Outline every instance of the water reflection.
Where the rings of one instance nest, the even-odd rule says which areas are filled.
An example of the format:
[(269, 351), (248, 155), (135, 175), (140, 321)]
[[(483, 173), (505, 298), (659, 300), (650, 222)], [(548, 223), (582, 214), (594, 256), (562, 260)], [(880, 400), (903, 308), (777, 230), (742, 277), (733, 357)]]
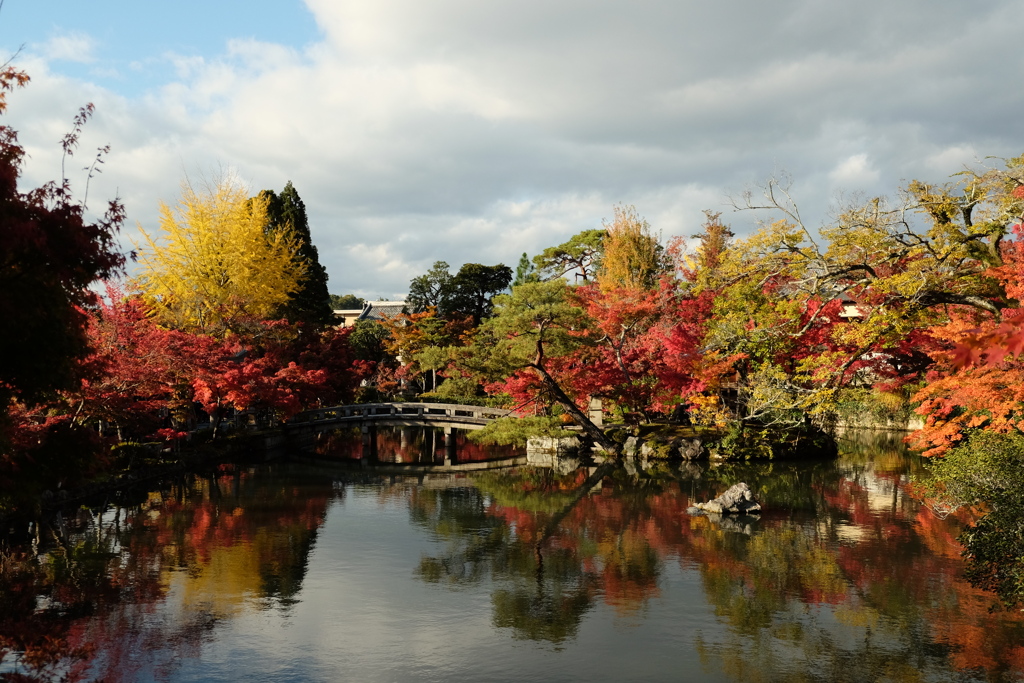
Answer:
[[(557, 548), (542, 555), (535, 547), (537, 537), (536, 516), (526, 513), (512, 517), (496, 514), (495, 504), (478, 487), (440, 490), (415, 490), (408, 500), (413, 521), (428, 529), (442, 540), (442, 552), (437, 555), (424, 557), (414, 573), (427, 582), (454, 585), (478, 583), (486, 578), (497, 576), (507, 580), (491, 595), (495, 625), (501, 628), (511, 628), (516, 637), (559, 643), (574, 636), (583, 614), (590, 607), (592, 577), (582, 566), (573, 548)], [(502, 512), (512, 512), (513, 508), (501, 508)]]
[[(354, 679), (412, 680), (416, 673), (394, 673), (397, 623), (418, 634), (453, 632), (456, 620), (473, 621), (481, 610), (492, 627), (455, 639), (410, 665), (433, 665), (436, 679), (486, 680), (612, 679), (612, 662), (627, 662), (650, 679), (678, 680), (675, 657), (694, 662), (683, 676), (724, 680), (1014, 680), (1024, 672), (1024, 626), (1016, 614), (989, 612), (995, 598), (964, 583), (956, 538), (967, 518), (937, 518), (907, 490), (920, 464), (896, 445), (850, 443), (838, 462), (699, 465), (636, 464), (632, 469), (581, 469), (567, 474), (541, 469), (492, 470), (480, 473), (338, 481), (343, 471), (279, 465), (258, 468), (228, 467), (22, 530), (22, 538), (8, 538), (0, 566), (0, 643), (14, 651), (0, 663), (0, 678), (14, 669), (41, 674), (39, 680), (99, 678), (109, 681), (188, 680), (216, 661), (267, 673), (292, 666), (295, 679), (331, 680), (340, 660)], [(765, 506), (761, 516), (727, 520), (685, 514), (694, 501), (710, 499), (736, 481), (747, 481)], [(439, 457), (424, 431), (422, 436), (391, 434), (401, 457)], [(241, 670), (211, 671), (210, 680), (237, 680)], [(394, 596), (395, 604), (378, 605), (361, 595)], [(604, 623), (614, 632), (612, 642), (594, 635)], [(572, 673), (553, 677), (552, 668), (564, 661)], [(631, 644), (614, 652), (608, 642)], [(267, 624), (294, 624), (292, 632)], [(253, 632), (267, 640), (252, 646)]]
[(454, 427), (404, 426), (377, 426), (371, 422), (358, 426), (343, 427), (319, 434), (312, 450), (317, 457), (330, 460), (353, 461), (362, 461), (367, 464), (400, 464), (445, 465), (475, 463), (521, 455), (524, 450), (511, 446), (501, 447), (476, 444), (468, 439), (466, 430)]
[[(120, 505), (81, 510), (73, 519), (33, 526), (28, 546), (6, 543), (0, 569), (0, 644), (14, 652), (0, 666), (0, 676), (19, 672), (50, 680), (66, 672), (69, 680), (79, 680), (87, 674), (110, 682), (134, 680), (168, 672), (179, 657), (196, 653), (198, 644), (209, 638), (218, 623), (234, 618), (245, 610), (290, 609), (304, 579), (308, 557), (330, 501), (342, 493), (322, 478), (303, 484), (301, 497), (293, 479), (283, 484), (270, 473), (227, 466), (208, 476), (186, 476), (180, 481)], [(161, 617), (153, 619), (158, 605)]]
[[(575, 636), (585, 613), (601, 602), (620, 615), (641, 615), (659, 595), (660, 578), (670, 561), (699, 574), (704, 594), (725, 630), (697, 635), (694, 644), (705, 666), (741, 680), (813, 679), (818, 680), (916, 680), (958, 672), (981, 672), (987, 680), (1014, 679), (1024, 671), (1024, 630), (1018, 615), (989, 612), (993, 596), (974, 589), (958, 577), (962, 567), (955, 539), (964, 520), (939, 519), (907, 493), (907, 485), (920, 464), (897, 447), (874, 458), (855, 447), (838, 463), (776, 463), (681, 469), (669, 477), (627, 476), (621, 471), (603, 480), (601, 490), (582, 498), (559, 522), (551, 538), (542, 538), (544, 530), (582, 482), (583, 471), (563, 478), (550, 470), (490, 473), (476, 478), (471, 522), (451, 526), (443, 514), (423, 515), (424, 504), (441, 514), (443, 493), (428, 502), (419, 494), (408, 500), (414, 518), (445, 536), (444, 552), (424, 557), (416, 574), (424, 580), (455, 585), (492, 576), (493, 625), (512, 630), (515, 637), (561, 644)], [(736, 520), (686, 516), (685, 510), (693, 501), (708, 499), (740, 479), (749, 482), (767, 509), (763, 517)]]

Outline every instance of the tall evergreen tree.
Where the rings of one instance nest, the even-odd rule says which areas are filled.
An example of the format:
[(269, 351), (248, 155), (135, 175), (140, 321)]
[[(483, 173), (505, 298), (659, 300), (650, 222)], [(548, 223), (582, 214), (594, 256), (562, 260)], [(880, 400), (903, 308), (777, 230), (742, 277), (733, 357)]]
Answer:
[(291, 321), (299, 321), (315, 324), (329, 324), (333, 322), (333, 314), (327, 284), (328, 276), (326, 270), (319, 262), (317, 249), (312, 243), (305, 207), (292, 182), (288, 181), (281, 193), (277, 194), (271, 190), (263, 190), (260, 195), (268, 198), (269, 230), (290, 227), (299, 244), (298, 256), (305, 265), (306, 274), (300, 282), (299, 289), (282, 309), (281, 314)]
[(511, 285), (513, 287), (528, 283), (541, 281), (536, 271), (536, 267), (524, 251), (521, 257), (516, 269), (514, 278)]

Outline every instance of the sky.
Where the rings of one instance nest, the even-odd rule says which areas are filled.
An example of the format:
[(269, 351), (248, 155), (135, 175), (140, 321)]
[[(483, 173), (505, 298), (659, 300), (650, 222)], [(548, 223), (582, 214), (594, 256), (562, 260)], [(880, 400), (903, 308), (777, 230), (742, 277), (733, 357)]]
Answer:
[(160, 202), (175, 203), (183, 180), (238, 179), (255, 192), (293, 183), (307, 207), (311, 231), (333, 293), (403, 299), (410, 280), (441, 259), (456, 269), (466, 262), (515, 265), (523, 251), (531, 256), (611, 217), (615, 204), (632, 204), (662, 237), (697, 233), (705, 210), (718, 211), (740, 236), (771, 216), (734, 211), (731, 200), (781, 174), (791, 178), (791, 191), (808, 225), (821, 226), (842, 202), (893, 193), (910, 178), (945, 183), (966, 165), (991, 164), (1024, 152), (1024, 54), (1018, 43), (1024, 3), (1007, 0), (862, 0), (856, 4), (806, 0), (696, 2), (692, 0), (212, 0), (156, 3), (121, 0), (4, 0), (0, 12), (0, 52), (29, 73), (33, 82), (10, 98), (4, 123), (15, 127), (29, 154), (22, 185), (26, 189), (61, 176), (61, 139), (81, 105), (97, 107), (67, 173), (80, 197), (96, 147), (111, 145), (100, 175), (88, 182), (90, 209), (117, 195), (129, 212), (121, 243), (130, 251), (139, 228), (156, 230)]

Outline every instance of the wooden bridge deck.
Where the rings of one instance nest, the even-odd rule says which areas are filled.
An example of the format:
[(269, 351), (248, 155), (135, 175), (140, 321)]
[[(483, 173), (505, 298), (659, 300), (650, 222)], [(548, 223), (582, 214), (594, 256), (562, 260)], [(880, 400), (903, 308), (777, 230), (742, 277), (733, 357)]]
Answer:
[(306, 411), (289, 420), (289, 426), (323, 428), (339, 423), (358, 423), (373, 422), (400, 425), (404, 424), (411, 425), (436, 424), (470, 428), (483, 426), (497, 419), (511, 415), (511, 411), (499, 408), (454, 404), (416, 403), (372, 403), (329, 407)]

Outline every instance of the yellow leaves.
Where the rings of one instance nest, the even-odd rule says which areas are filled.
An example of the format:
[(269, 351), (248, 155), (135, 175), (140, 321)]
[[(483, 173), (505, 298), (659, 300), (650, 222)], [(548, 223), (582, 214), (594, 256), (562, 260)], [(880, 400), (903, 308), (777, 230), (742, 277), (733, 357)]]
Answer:
[(755, 581), (774, 590), (797, 589), (804, 593), (816, 596), (820, 599), (845, 595), (848, 590), (847, 582), (833, 554), (817, 539), (807, 534), (804, 530), (794, 527), (783, 527), (764, 531), (750, 540), (747, 562), (755, 571)]
[(188, 184), (183, 185), (182, 196), (175, 208), (160, 204), (160, 232), (151, 234), (140, 228), (145, 243), (136, 244), (141, 271), (135, 282), (163, 324), (177, 328), (223, 332), (235, 320), (248, 317), (259, 319), (273, 318), (297, 288), (305, 272), (305, 265), (297, 257), (298, 243), (288, 231), (278, 230), (268, 231), (267, 199), (260, 197), (250, 200), (244, 189), (222, 181), (216, 188), (198, 192)]
[(720, 429), (725, 428), (731, 417), (726, 407), (722, 405), (717, 394), (702, 394), (689, 397), (690, 407), (688, 413), (694, 425), (713, 427)]
[(615, 206), (613, 222), (605, 225), (608, 234), (604, 242), (604, 254), (598, 276), (598, 283), (604, 291), (622, 288), (637, 290), (649, 290), (656, 286), (660, 277), (671, 270), (671, 262), (657, 238), (652, 235), (649, 223), (640, 217), (633, 206)]
[(847, 603), (836, 606), (833, 613), (838, 622), (851, 627), (872, 629), (876, 628), (881, 620), (881, 615), (878, 610), (869, 606), (859, 603)]
[(929, 214), (934, 222), (938, 225), (943, 225), (955, 222), (961, 214), (961, 204), (953, 194), (953, 187), (946, 185), (937, 187), (915, 180), (908, 183), (907, 190), (917, 201), (920, 207)]
[(761, 279), (768, 276), (777, 277), (792, 277), (800, 275), (806, 267), (813, 254), (804, 244), (803, 230), (786, 220), (778, 220), (766, 226), (746, 239), (738, 241), (726, 252), (721, 265), (722, 281), (734, 281), (750, 276)]
[(800, 407), (800, 399), (794, 392), (794, 387), (787, 373), (775, 363), (765, 362), (755, 367), (748, 378), (747, 395), (747, 409), (750, 415), (760, 415), (767, 414), (774, 410), (790, 410)]

